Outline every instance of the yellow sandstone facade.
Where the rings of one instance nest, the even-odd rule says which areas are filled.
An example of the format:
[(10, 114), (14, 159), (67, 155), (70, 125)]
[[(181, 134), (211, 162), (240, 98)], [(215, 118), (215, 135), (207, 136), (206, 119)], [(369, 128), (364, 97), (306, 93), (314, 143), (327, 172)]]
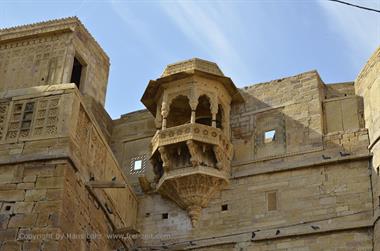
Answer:
[(316, 70), (238, 89), (215, 63), (196, 58), (168, 65), (160, 77), (149, 82), (141, 100), (147, 109), (126, 114), (115, 120), (111, 119), (104, 108), (109, 68), (109, 58), (78, 19), (74, 17), (0, 30), (0, 250), (115, 250), (280, 251), (291, 250), (304, 251), (331, 250), (380, 251), (380, 48), (375, 52), (354, 82), (325, 85)]

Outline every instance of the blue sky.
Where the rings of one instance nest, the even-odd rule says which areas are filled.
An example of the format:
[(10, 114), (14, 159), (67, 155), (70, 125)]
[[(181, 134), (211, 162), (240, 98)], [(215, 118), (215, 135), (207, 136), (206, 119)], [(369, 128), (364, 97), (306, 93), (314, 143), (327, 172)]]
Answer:
[[(106, 109), (114, 119), (122, 114), (143, 108), (140, 99), (149, 80), (158, 78), (167, 64), (186, 59), (197, 57), (216, 62), (225, 74), (233, 79), (236, 85), (240, 87), (293, 75), (306, 71), (317, 69), (325, 83), (353, 81), (366, 61), (380, 44), (380, 14), (362, 10), (324, 0), (293, 0), (189, 1), (108, 1), (92, 0), (74, 1), (34, 0), (28, 1), (0, 0), (0, 26), (5, 27), (77, 15), (111, 58), (111, 66), (106, 104)], [(380, 0), (346, 0), (350, 2), (380, 9)]]

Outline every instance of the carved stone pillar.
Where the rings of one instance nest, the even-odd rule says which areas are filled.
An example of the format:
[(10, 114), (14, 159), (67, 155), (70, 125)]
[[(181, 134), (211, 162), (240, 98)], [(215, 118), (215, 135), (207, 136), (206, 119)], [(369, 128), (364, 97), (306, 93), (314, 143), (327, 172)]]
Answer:
[(230, 123), (229, 125), (230, 117), (230, 106), (226, 106), (228, 107), (224, 107), (224, 114), (223, 123), (223, 127), (225, 134), (229, 139), (230, 137)]
[(154, 121), (156, 129), (159, 130), (162, 128), (162, 121), (161, 108), (162, 107), (158, 106), (157, 105), (156, 116)]
[(212, 127), (215, 127), (216, 129), (216, 118), (217, 114), (216, 113), (212, 113)]
[(211, 102), (212, 102), (211, 105), (210, 109), (211, 107), (212, 121), (212, 127), (216, 127), (216, 118), (218, 111), (218, 105), (217, 101), (213, 99)]
[(167, 117), (169, 113), (169, 109), (167, 104), (165, 103), (167, 102), (163, 102), (162, 105), (161, 111), (162, 119), (162, 130), (165, 130), (167, 125)]
[(196, 98), (192, 98), (190, 101), (189, 105), (190, 105), (192, 111), (191, 112), (191, 118), (190, 123), (194, 124), (196, 120), (196, 109), (198, 105), (198, 100)]
[(195, 123), (196, 119), (196, 112), (197, 111), (193, 110), (191, 112), (191, 118), (190, 123), (193, 124)]

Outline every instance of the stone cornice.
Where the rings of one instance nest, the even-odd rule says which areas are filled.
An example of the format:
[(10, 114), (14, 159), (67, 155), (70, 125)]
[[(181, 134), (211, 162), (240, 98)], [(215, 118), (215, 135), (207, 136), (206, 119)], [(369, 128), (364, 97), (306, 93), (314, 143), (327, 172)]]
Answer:
[(30, 38), (43, 35), (78, 31), (84, 33), (94, 45), (97, 50), (101, 54), (109, 61), (109, 57), (107, 55), (91, 34), (88, 31), (82, 23), (76, 16), (70, 17), (34, 23), (33, 24), (23, 25), (7, 28), (0, 29), (0, 43), (2, 43), (20, 40), (21, 39)]
[[(232, 174), (232, 178), (235, 179), (251, 176), (270, 173), (279, 172), (290, 170), (300, 169), (307, 168), (316, 167), (324, 165), (329, 165), (351, 161), (358, 161), (371, 159), (372, 155), (368, 153), (362, 154), (364, 153), (354, 154), (351, 156), (344, 157), (336, 155), (329, 159), (325, 159), (321, 158), (322, 154), (328, 154), (328, 151), (320, 151), (320, 158), (315, 157), (310, 159), (306, 159), (300, 162), (298, 161), (290, 162), (285, 162), (280, 166), (275, 166), (269, 169), (268, 166), (257, 167), (253, 168), (246, 168), (241, 170), (237, 170), (233, 169)], [(236, 164), (231, 166), (234, 168), (238, 167), (240, 166)], [(252, 161), (250, 164), (243, 164), (248, 167), (252, 165)], [(339, 152), (337, 148), (337, 154)], [(330, 150), (330, 155), (332, 152)]]
[(220, 69), (216, 63), (201, 59), (197, 58), (193, 58), (191, 59), (182, 61), (167, 65), (161, 77), (172, 75), (176, 73), (189, 71), (193, 70), (197, 70), (206, 72), (212, 74), (218, 75), (220, 76), (224, 76), (223, 72)]

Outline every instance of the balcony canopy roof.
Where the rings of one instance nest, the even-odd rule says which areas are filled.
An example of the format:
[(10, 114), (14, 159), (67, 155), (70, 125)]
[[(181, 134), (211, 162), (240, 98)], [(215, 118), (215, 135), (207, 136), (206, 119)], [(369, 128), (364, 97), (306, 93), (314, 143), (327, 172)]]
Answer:
[(190, 77), (195, 75), (217, 81), (221, 83), (226, 89), (230, 95), (233, 103), (239, 103), (244, 101), (242, 96), (238, 89), (230, 78), (225, 76), (216, 63), (211, 62), (196, 58), (192, 58), (194, 59), (187, 60), (172, 64), (168, 65), (165, 69), (161, 77), (155, 80), (151, 80), (148, 85), (141, 99), (141, 101), (154, 116), (156, 115), (157, 100), (157, 93), (161, 92), (160, 88), (164, 83), (168, 83), (173, 81)]

